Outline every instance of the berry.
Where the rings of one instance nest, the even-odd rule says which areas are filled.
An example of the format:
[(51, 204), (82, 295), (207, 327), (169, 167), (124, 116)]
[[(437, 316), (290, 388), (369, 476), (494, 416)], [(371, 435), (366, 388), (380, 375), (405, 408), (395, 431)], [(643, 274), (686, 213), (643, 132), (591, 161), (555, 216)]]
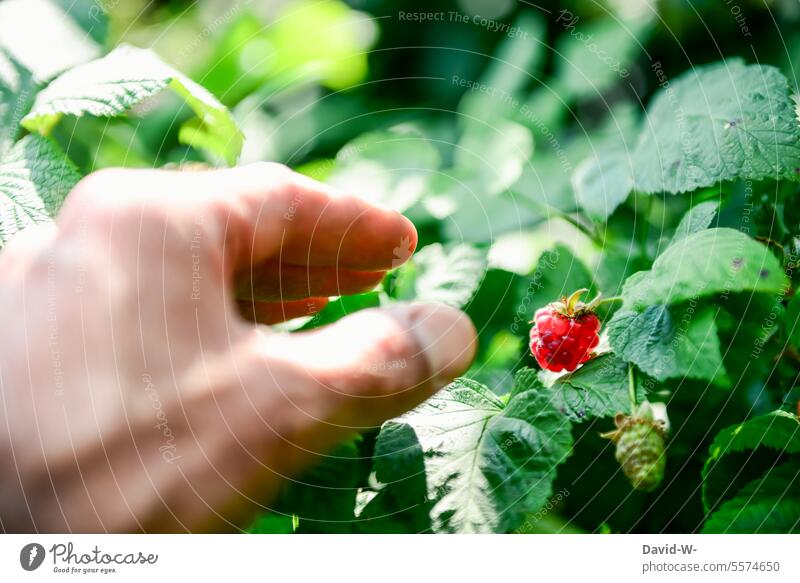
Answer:
[(648, 492), (658, 487), (664, 478), (666, 459), (665, 452), (666, 430), (663, 422), (654, 420), (648, 403), (644, 403), (633, 416), (626, 416), (620, 413), (615, 417), (616, 430), (602, 435), (616, 444), (615, 457), (620, 464), (624, 473), (635, 489)]
[(581, 289), (566, 298), (548, 305), (536, 311), (533, 322), (536, 324), (530, 330), (530, 350), (542, 368), (556, 372), (564, 370), (571, 372), (591, 358), (593, 349), (599, 344), (600, 321), (592, 310), (593, 305), (578, 301), (579, 296), (589, 290)]

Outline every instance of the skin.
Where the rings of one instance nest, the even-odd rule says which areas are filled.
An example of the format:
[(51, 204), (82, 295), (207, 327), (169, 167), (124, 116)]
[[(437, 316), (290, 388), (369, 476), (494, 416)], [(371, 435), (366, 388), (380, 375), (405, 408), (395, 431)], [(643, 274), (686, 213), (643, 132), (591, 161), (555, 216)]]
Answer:
[(320, 460), (339, 441), (414, 407), (467, 368), (475, 351), (475, 330), (464, 314), (442, 306), (420, 304), (362, 311), (315, 331), (288, 335), (257, 325), (314, 313), (326, 304), (326, 297), (368, 290), (411, 255), (417, 242), (413, 225), (403, 216), (331, 190), (280, 165), (263, 163), (234, 169), (203, 172), (109, 169), (88, 176), (70, 193), (55, 226), (28, 228), (0, 252), (0, 317), (7, 332), (0, 346), (0, 528), (7, 532), (206, 531), (232, 530), (245, 525), (272, 500), (287, 479)]

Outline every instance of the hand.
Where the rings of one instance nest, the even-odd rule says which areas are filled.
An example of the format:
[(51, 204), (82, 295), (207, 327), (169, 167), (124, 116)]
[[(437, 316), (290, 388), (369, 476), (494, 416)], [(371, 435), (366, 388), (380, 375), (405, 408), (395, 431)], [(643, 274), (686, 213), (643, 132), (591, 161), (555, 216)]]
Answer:
[(193, 173), (109, 169), (88, 176), (69, 195), (55, 227), (27, 229), (0, 253), (0, 315), (5, 333), (0, 346), (0, 383), (3, 405), (0, 421), (0, 523), (6, 531), (189, 531), (231, 529), (245, 524), (274, 495), (284, 479), (319, 460), (339, 440), (413, 407), (467, 368), (474, 354), (475, 332), (469, 320), (460, 311), (424, 304), (358, 312), (316, 332), (277, 334), (244, 319), (268, 323), (314, 312), (324, 305), (327, 297), (372, 289), (389, 269), (411, 256), (417, 240), (413, 225), (400, 215), (330, 189), (276, 164), (258, 164), (235, 169)]

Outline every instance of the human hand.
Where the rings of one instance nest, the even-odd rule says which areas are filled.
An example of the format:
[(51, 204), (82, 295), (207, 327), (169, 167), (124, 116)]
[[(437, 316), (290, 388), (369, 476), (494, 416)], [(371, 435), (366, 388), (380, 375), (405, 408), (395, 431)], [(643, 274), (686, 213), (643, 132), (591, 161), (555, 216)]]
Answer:
[(0, 434), (0, 523), (5, 531), (188, 531), (230, 529), (243, 524), (276, 493), (282, 481), (318, 460), (340, 439), (410, 409), (467, 368), (474, 355), (475, 332), (467, 316), (446, 307), (422, 304), (359, 312), (317, 331), (286, 335), (256, 327), (245, 318), (268, 324), (321, 309), (327, 297), (372, 289), (388, 270), (410, 257), (416, 243), (415, 227), (401, 215), (333, 191), (277, 164), (258, 164), (235, 169), (193, 173), (150, 170), (105, 170), (88, 176), (69, 195), (56, 226), (25, 230), (0, 253), (0, 313), (6, 334), (0, 346), (0, 388), (3, 399)]

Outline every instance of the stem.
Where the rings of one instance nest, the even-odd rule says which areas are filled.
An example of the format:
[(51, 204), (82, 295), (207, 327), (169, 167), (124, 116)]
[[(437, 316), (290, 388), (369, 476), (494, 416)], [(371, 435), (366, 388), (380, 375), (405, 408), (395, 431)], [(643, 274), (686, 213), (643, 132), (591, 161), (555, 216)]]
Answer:
[(634, 365), (631, 363), (629, 363), (628, 375), (629, 385), (629, 397), (631, 405), (631, 414), (634, 415), (637, 407), (636, 393), (635, 382), (634, 369)]
[(621, 302), (625, 299), (621, 296), (612, 296), (614, 297), (603, 298), (598, 301), (595, 305), (595, 306), (599, 306), (604, 304), (606, 303), (617, 302)]
[(577, 218), (577, 212), (575, 217), (550, 205), (533, 200), (525, 196), (516, 196), (515, 201), (521, 200), (527, 203), (528, 207), (540, 212), (544, 212), (548, 218), (553, 217), (560, 218), (568, 222), (582, 232), (595, 243), (601, 246), (604, 244), (604, 240), (596, 231), (592, 223), (592, 227), (588, 227)]
[(599, 245), (603, 245), (603, 240), (593, 227), (589, 227), (576, 218), (567, 213), (559, 212), (558, 216), (571, 224), (581, 231), (595, 243)]
[(623, 298), (620, 296), (615, 296), (607, 298), (602, 298), (602, 293), (598, 293), (598, 295), (590, 302), (586, 305), (586, 309), (593, 311), (603, 304), (606, 303), (618, 301), (623, 301)]

